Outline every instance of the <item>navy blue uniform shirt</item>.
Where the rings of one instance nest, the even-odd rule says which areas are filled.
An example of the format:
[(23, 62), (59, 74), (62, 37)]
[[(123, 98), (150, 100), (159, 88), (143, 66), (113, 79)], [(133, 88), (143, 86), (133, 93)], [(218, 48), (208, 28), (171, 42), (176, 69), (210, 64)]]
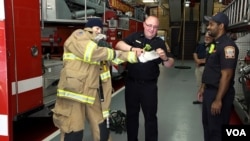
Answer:
[[(224, 34), (216, 40), (215, 41), (215, 46), (214, 50), (210, 53), (208, 51), (207, 58), (205, 68), (203, 73), (202, 82), (208, 85), (218, 88), (221, 76), (221, 70), (224, 69), (230, 68), (235, 70), (236, 69), (239, 51), (238, 47), (237, 46), (234, 42), (234, 41), (229, 38), (226, 34)], [(228, 86), (232, 87), (234, 84), (234, 75), (230, 81), (230, 85)]]
[[(196, 53), (199, 60), (200, 59), (205, 59), (206, 57), (206, 49), (208, 45), (205, 44), (205, 42), (203, 43), (198, 44), (198, 45), (195, 50), (194, 53)], [(204, 66), (205, 64), (206, 63), (202, 64), (199, 64), (199, 66)]]
[(198, 59), (202, 59), (206, 58), (206, 51), (207, 45), (206, 47), (205, 43), (202, 43), (198, 44), (194, 52), (195, 53), (197, 53)]
[[(139, 80), (154, 80), (158, 78), (160, 72), (159, 69), (159, 64), (162, 63), (162, 59), (159, 58), (145, 63), (133, 63), (135, 64), (128, 63), (127, 67), (128, 71), (128, 75), (127, 73), (128, 78)], [(123, 40), (123, 41), (132, 46), (136, 48), (145, 48), (147, 44), (151, 46), (151, 48), (147, 48), (147, 51), (155, 50), (159, 48), (162, 48), (165, 52), (168, 57), (172, 57), (171, 53), (167, 52), (167, 49), (165, 43), (162, 39), (158, 37), (154, 37), (154, 38), (150, 40), (146, 38), (145, 37), (143, 32), (135, 32), (137, 33), (133, 33)]]

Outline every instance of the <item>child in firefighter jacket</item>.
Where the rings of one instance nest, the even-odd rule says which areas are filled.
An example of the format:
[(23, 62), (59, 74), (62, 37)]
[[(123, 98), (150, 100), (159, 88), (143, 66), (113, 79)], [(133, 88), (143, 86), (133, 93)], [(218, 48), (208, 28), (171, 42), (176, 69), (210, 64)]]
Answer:
[[(61, 141), (82, 141), (85, 121), (87, 120), (90, 124), (93, 137), (93, 141), (111, 141), (107, 121), (109, 114), (109, 105), (110, 107), (112, 89), (111, 78), (109, 67), (111, 61), (119, 64), (127, 61), (131, 63), (135, 63), (138, 62), (137, 57), (135, 52), (125, 52), (117, 51), (107, 47), (102, 47), (98, 46), (99, 36), (98, 36), (102, 29), (102, 22), (98, 19), (90, 19), (85, 25), (84, 29), (76, 29), (65, 42), (64, 45), (63, 64), (63, 68), (61, 71), (57, 92), (57, 97), (54, 109), (52, 109), (53, 113), (53, 121), (56, 127), (60, 128), (61, 134)], [(102, 89), (100, 86), (101, 83)]]

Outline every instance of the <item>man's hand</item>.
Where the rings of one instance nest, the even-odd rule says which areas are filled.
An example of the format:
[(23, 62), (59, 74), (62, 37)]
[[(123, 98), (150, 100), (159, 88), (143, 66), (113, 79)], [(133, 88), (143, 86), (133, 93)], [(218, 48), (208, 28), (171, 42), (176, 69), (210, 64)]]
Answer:
[(163, 49), (159, 48), (157, 49), (156, 50), (156, 51), (159, 56), (162, 60), (167, 60), (168, 58), (166, 55), (166, 54)]
[(220, 100), (217, 100), (213, 101), (213, 102), (211, 106), (211, 114), (214, 115), (219, 115), (221, 112), (222, 105), (222, 101)]
[(197, 100), (201, 102), (203, 102), (203, 95), (205, 87), (205, 84), (201, 84), (201, 85), (197, 93)]
[(107, 39), (106, 35), (102, 34), (98, 34), (95, 38), (95, 41), (98, 42), (101, 40), (106, 40)]

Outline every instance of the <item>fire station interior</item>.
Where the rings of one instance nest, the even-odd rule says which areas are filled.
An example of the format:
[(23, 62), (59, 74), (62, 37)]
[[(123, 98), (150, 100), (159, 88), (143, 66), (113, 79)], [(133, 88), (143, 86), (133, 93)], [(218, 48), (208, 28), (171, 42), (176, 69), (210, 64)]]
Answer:
[[(158, 17), (160, 22), (157, 36), (161, 37), (165, 42), (167, 46), (167, 50), (171, 52), (175, 59), (175, 67), (167, 69), (160, 65), (160, 74), (158, 82), (158, 115), (159, 141), (203, 141), (203, 133), (201, 119), (201, 104), (195, 104), (191, 103), (196, 99), (197, 86), (194, 72), (195, 66), (193, 59), (193, 52), (198, 42), (202, 42), (207, 24), (203, 17), (206, 15), (210, 16), (217, 12), (224, 12), (229, 18), (230, 22), (227, 35), (233, 38), (240, 50), (239, 59), (235, 76), (235, 86), (236, 94), (231, 116), (230, 123), (235, 125), (250, 124), (250, 65), (250, 36), (249, 32), (250, 22), (250, 0), (44, 0), (36, 1), (30, 0), (26, 2), (18, 0), (5, 1), (6, 25), (6, 46), (10, 56), (14, 54), (15, 57), (10, 57), (7, 66), (8, 74), (9, 106), (11, 110), (9, 116), (10, 121), (8, 123), (10, 140), (19, 141), (60, 141), (60, 132), (53, 124), (51, 110), (55, 104), (57, 86), (63, 63), (62, 59), (64, 42), (67, 38), (75, 29), (82, 28), (89, 18), (97, 17), (102, 19), (104, 25), (103, 33), (107, 35), (107, 40), (114, 49), (117, 42), (130, 34), (134, 32), (143, 30), (143, 21), (146, 15), (154, 15)], [(111, 66), (112, 74), (112, 83), (114, 90), (112, 99), (111, 110), (120, 110), (125, 112), (124, 93), (124, 78), (126, 75), (126, 63), (115, 66)], [(111, 136), (114, 141), (127, 141), (126, 132), (116, 133), (112, 131)], [(141, 113), (140, 117), (139, 140), (145, 140), (144, 135), (144, 123), (143, 116)], [(87, 123), (84, 133), (84, 140), (91, 140), (91, 134)]]

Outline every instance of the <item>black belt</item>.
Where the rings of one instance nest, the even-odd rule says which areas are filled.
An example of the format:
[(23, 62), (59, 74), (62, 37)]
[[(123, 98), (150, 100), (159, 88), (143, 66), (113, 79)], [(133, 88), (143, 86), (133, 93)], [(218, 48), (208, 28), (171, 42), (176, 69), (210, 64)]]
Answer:
[(199, 64), (199, 68), (201, 66), (205, 66), (205, 64)]
[(217, 89), (219, 88), (215, 86), (210, 84), (205, 84), (206, 88), (213, 89)]
[(156, 79), (152, 79), (144, 80), (140, 79), (128, 78), (128, 81), (131, 81), (137, 83), (143, 83), (156, 82), (158, 80)]

